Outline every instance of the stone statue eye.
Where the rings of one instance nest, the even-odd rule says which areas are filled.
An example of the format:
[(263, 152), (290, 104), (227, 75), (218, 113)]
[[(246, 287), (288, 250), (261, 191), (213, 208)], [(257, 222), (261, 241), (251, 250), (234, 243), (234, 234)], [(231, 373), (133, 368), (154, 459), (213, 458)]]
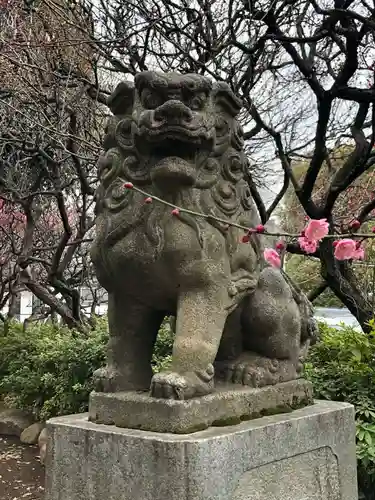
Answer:
[(155, 109), (163, 103), (161, 96), (157, 94), (152, 92), (148, 89), (146, 89), (142, 92), (141, 97), (141, 102), (144, 108), (149, 109)]
[(190, 101), (189, 106), (192, 110), (198, 110), (202, 109), (204, 105), (206, 100), (206, 96), (203, 94), (202, 94), (194, 96)]
[(241, 158), (235, 157), (231, 159), (231, 170), (236, 173), (242, 171), (242, 165), (240, 159)]
[(221, 135), (222, 135), (228, 132), (229, 128), (228, 123), (221, 115), (217, 114), (215, 117), (215, 125), (217, 132)]

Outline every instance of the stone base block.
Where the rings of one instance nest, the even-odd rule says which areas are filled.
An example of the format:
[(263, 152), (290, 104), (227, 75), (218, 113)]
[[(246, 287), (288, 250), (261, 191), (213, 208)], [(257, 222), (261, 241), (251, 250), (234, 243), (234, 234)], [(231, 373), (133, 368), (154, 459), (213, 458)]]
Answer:
[(313, 405), (290, 413), (264, 417), (227, 427), (213, 427), (190, 435), (163, 434), (96, 424), (88, 421), (88, 415), (78, 415), (53, 419), (48, 422), (49, 436), (47, 463), (46, 500), (357, 500), (354, 411), (351, 405), (333, 402), (317, 402)]
[(258, 389), (230, 384), (217, 384), (214, 393), (206, 396), (185, 401), (181, 401), (151, 398), (147, 393), (134, 392), (112, 393), (98, 393), (94, 392), (90, 395), (89, 414), (89, 421), (120, 427), (158, 432), (168, 432), (180, 434), (192, 433), (213, 426), (231, 425), (269, 414), (284, 413), (313, 403), (313, 393), (311, 383), (303, 379), (300, 379), (272, 386), (268, 386)]

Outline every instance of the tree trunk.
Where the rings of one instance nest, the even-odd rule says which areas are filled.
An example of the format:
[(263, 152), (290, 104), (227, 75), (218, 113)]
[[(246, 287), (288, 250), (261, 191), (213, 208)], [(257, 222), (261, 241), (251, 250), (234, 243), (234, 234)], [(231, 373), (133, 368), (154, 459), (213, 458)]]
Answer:
[(317, 287), (309, 292), (307, 298), (312, 302), (320, 296), (328, 287), (328, 284), (324, 279)]
[(363, 294), (358, 286), (358, 283), (349, 263), (345, 261), (339, 261), (334, 257), (333, 250), (333, 246), (331, 240), (326, 240), (321, 243), (320, 248), (321, 274), (323, 278), (328, 284), (330, 288), (356, 318), (365, 333), (369, 333), (372, 329), (368, 324), (369, 320), (373, 318), (373, 314), (372, 305), (367, 296)]
[(36, 296), (45, 304), (47, 304), (51, 309), (51, 311), (55, 312), (60, 315), (69, 328), (75, 328), (81, 331), (85, 330), (83, 323), (79, 321), (77, 321), (72, 312), (66, 305), (62, 303), (42, 285), (34, 280), (30, 277), (26, 270), (22, 270), (22, 276), (24, 285)]

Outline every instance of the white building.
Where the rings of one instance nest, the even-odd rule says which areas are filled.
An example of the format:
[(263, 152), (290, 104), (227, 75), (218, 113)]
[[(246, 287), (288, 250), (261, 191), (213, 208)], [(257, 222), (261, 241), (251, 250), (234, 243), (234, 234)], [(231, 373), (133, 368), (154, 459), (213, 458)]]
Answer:
[[(39, 299), (28, 290), (23, 290), (20, 294), (16, 309), (16, 319), (23, 322), (30, 317), (35, 309), (41, 305)], [(80, 289), (82, 313), (89, 315), (90, 314), (93, 301), (92, 290), (87, 287), (83, 287)], [(100, 299), (99, 303), (95, 308), (95, 313), (98, 315), (104, 315), (107, 311), (107, 303), (108, 299), (107, 294), (104, 290), (100, 290)], [(6, 305), (0, 312), (5, 315), (8, 313), (8, 305)]]

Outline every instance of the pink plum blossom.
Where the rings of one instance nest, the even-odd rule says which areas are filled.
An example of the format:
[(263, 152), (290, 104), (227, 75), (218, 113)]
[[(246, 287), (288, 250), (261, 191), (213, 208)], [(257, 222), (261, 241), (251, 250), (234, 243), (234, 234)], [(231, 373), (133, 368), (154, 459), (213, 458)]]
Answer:
[(329, 228), (329, 224), (325, 218), (320, 220), (311, 219), (308, 223), (304, 231), (305, 231), (304, 235), (310, 242), (315, 241), (320, 241), (328, 234)]
[(316, 252), (318, 246), (318, 242), (315, 240), (310, 240), (303, 236), (298, 238), (298, 242), (301, 249), (307, 253), (311, 254)]
[(346, 260), (355, 258), (358, 249), (357, 248), (356, 243), (354, 240), (350, 239), (343, 239), (336, 242), (334, 255), (337, 260)]
[(264, 249), (264, 257), (267, 263), (268, 262), (271, 266), (275, 267), (280, 268), (281, 264), (281, 260), (279, 255), (277, 251), (273, 249), (269, 248)]
[(353, 257), (356, 260), (364, 260), (365, 256), (364, 248), (361, 246), (357, 246), (356, 250)]

